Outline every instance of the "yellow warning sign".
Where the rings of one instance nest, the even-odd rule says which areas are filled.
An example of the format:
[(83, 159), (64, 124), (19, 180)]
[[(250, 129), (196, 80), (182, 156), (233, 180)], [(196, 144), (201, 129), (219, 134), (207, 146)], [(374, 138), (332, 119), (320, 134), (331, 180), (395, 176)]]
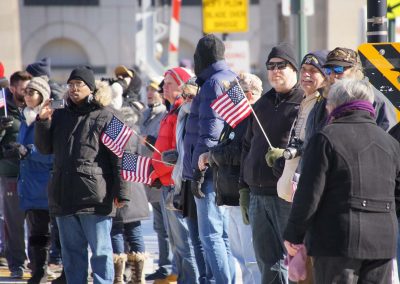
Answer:
[(400, 118), (400, 47), (400, 43), (366, 43), (359, 46), (358, 51), (363, 64), (364, 72), (376, 89), (383, 93), (392, 103), (397, 109), (397, 117)]
[(203, 0), (203, 33), (223, 33), (246, 32), (248, 29), (248, 0)]
[(393, 20), (397, 17), (400, 16), (400, 0), (387, 0), (387, 17), (389, 20)]

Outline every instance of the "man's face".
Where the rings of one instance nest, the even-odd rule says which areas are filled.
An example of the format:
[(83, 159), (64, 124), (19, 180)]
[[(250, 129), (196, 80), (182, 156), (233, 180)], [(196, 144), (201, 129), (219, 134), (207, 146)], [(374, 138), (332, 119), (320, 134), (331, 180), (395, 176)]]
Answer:
[(310, 64), (303, 64), (300, 70), (300, 84), (303, 90), (305, 91), (306, 95), (310, 95), (314, 93), (325, 84), (325, 78), (317, 68)]
[(78, 105), (82, 104), (91, 93), (91, 91), (87, 85), (82, 81), (80, 80), (70, 80), (68, 83), (69, 92), (68, 93), (70, 100), (77, 105)]
[(175, 100), (181, 93), (179, 86), (172, 76), (173, 75), (167, 74), (164, 79), (163, 94), (164, 98), (170, 102), (172, 104), (173, 104)]
[(326, 68), (330, 70), (329, 80), (331, 84), (335, 83), (336, 80), (339, 80), (345, 78), (352, 78), (354, 74), (353, 72), (353, 68), (351, 67), (333, 66), (329, 66)]
[(296, 80), (297, 74), (289, 62), (283, 59), (279, 58), (271, 58), (267, 65), (270, 65), (271, 70), (268, 70), (267, 73), (268, 80), (271, 86), (278, 92), (283, 91), (287, 91), (292, 88), (291, 83), (292, 85), (293, 80)]
[(21, 81), (17, 81), (14, 85), (10, 85), (10, 88), (9, 88), (11, 92), (14, 96), (15, 100), (19, 102), (24, 102), (24, 96), (26, 92), (26, 88), (30, 80), (25, 80), (27, 81), (19, 80)]
[(157, 91), (157, 90), (150, 86), (148, 86), (147, 89), (147, 101), (149, 105), (153, 105), (162, 101), (161, 96)]

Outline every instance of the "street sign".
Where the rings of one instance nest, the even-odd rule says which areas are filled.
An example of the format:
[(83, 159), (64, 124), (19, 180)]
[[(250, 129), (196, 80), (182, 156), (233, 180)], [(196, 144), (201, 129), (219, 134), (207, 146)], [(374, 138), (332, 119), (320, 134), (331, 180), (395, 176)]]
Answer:
[(390, 20), (394, 20), (395, 18), (400, 16), (400, 0), (387, 0), (387, 18)]
[(400, 101), (400, 43), (366, 43), (359, 46), (358, 51), (363, 64), (364, 72), (374, 86), (388, 98), (397, 109), (397, 116), (399, 119)]
[(250, 73), (250, 61), (249, 42), (244, 40), (240, 41), (224, 41), (225, 47), (225, 58), (226, 62), (230, 68), (230, 69), (239, 74), (243, 72)]
[(224, 33), (247, 32), (248, 28), (248, 0), (203, 0), (203, 33)]

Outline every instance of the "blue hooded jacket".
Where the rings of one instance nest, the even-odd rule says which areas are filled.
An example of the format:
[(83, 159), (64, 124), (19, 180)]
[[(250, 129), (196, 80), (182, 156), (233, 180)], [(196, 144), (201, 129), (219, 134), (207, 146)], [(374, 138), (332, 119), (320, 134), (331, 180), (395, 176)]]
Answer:
[[(208, 149), (218, 144), (219, 137), (224, 125), (224, 120), (215, 113), (210, 107), (211, 103), (226, 91), (223, 82), (233, 81), (237, 76), (234, 72), (230, 70), (225, 60), (219, 60), (204, 69), (198, 77), (196, 83), (202, 88), (192, 102), (190, 114), (186, 124), (186, 132), (184, 142), (184, 148), (185, 154), (183, 164), (183, 178), (192, 180), (193, 175), (193, 171), (198, 168), (198, 159), (201, 154), (208, 151)], [(211, 171), (207, 171), (206, 177), (211, 179)]]
[(35, 122), (28, 126), (25, 120), (22, 120), (17, 140), (17, 142), (24, 146), (28, 149), (28, 153), (26, 157), (20, 161), (20, 174), (19, 174), (17, 187), (20, 200), (20, 206), (22, 210), (37, 209), (48, 209), (48, 201), (47, 188), (53, 163), (53, 155), (46, 155), (40, 154), (34, 145), (34, 130)]

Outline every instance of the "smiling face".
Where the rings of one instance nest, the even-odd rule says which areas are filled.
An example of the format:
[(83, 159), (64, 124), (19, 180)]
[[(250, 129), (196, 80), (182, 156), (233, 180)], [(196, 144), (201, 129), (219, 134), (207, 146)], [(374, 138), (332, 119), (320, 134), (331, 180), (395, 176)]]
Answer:
[(325, 78), (317, 68), (310, 64), (303, 64), (300, 70), (300, 84), (306, 95), (310, 95), (315, 93), (317, 90), (325, 85)]

